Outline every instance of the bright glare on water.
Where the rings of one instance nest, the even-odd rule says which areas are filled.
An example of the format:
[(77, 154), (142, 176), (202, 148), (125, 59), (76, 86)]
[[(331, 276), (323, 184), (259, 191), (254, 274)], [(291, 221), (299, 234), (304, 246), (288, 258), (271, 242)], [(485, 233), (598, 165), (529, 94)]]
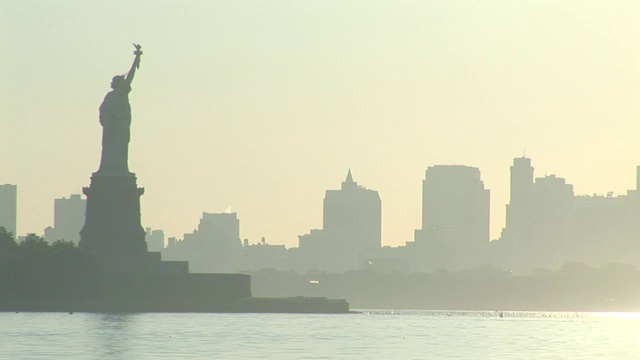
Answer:
[(364, 310), (359, 314), (337, 315), (272, 314), (176, 314), (0, 313), (0, 359), (582, 359), (640, 359), (640, 313), (469, 312), (461, 311), (394, 311)]

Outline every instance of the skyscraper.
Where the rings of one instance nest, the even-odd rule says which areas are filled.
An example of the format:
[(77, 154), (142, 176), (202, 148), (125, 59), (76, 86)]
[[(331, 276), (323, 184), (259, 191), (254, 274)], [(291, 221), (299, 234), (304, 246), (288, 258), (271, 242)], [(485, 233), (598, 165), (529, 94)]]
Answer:
[(45, 230), (45, 239), (50, 242), (61, 239), (78, 244), (80, 237), (80, 232), (84, 224), (86, 207), (86, 200), (81, 198), (80, 194), (73, 194), (68, 198), (64, 198), (54, 199), (54, 227)]
[(480, 172), (478, 168), (460, 165), (437, 165), (429, 167), (426, 171), (423, 183), (422, 214), (422, 230), (416, 232), (416, 241), (433, 241), (443, 243), (455, 244), (459, 246), (470, 246), (487, 243), (489, 239), (490, 190), (484, 188), (484, 184), (480, 177)]
[(367, 189), (359, 185), (354, 181), (350, 169), (340, 190), (326, 190), (323, 209), (323, 230), (312, 230), (310, 234), (299, 236), (299, 253), (300, 261), (299, 270), (315, 269), (331, 272), (341, 272), (361, 267), (361, 260), (367, 251), (381, 248), (381, 201), (377, 191)]
[(6, 184), (4, 185), (0, 185), (0, 225), (13, 234), (16, 239), (17, 237), (17, 185)]
[(323, 230), (326, 236), (334, 242), (335, 246), (342, 248), (351, 248), (358, 252), (381, 247), (381, 201), (377, 191), (367, 189), (359, 185), (354, 181), (350, 169), (340, 190), (327, 190), (324, 201), (323, 214)]
[(510, 168), (510, 202), (506, 206), (506, 223), (501, 237), (508, 237), (514, 239), (521, 239), (530, 233), (529, 225), (531, 224), (532, 204), (534, 197), (534, 169), (531, 165), (531, 159), (525, 157), (513, 158), (513, 164)]
[(239, 220), (236, 213), (208, 213), (204, 212), (198, 226), (197, 236), (202, 244), (206, 247), (212, 247), (228, 246), (238, 248), (241, 246), (239, 231)]
[(586, 213), (592, 212), (595, 201), (584, 201), (583, 211), (575, 213), (573, 186), (567, 183), (565, 179), (552, 174), (534, 179), (533, 174), (534, 170), (528, 157), (515, 158), (511, 170), (511, 195), (510, 202), (506, 208), (506, 224), (500, 238), (501, 259), (499, 261), (513, 271), (524, 272), (530, 271), (538, 267), (555, 268), (568, 260), (572, 252), (571, 243), (572, 224), (579, 219), (574, 216), (584, 217)]

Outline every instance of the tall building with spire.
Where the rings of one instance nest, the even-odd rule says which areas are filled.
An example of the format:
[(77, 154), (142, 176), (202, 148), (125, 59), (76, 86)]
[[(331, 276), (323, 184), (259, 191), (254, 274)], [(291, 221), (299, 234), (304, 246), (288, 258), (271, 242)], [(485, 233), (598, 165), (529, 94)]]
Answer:
[(357, 251), (379, 248), (381, 247), (381, 202), (378, 192), (364, 188), (354, 181), (350, 169), (340, 190), (327, 190), (324, 200), (323, 215), (323, 231), (341, 247), (352, 248)]
[(309, 234), (300, 236), (300, 255), (303, 259), (302, 266), (333, 272), (341, 272), (361, 267), (361, 256), (369, 251), (381, 248), (381, 201), (377, 191), (364, 188), (354, 181), (350, 169), (340, 190), (326, 190), (323, 207), (323, 230), (314, 230)]

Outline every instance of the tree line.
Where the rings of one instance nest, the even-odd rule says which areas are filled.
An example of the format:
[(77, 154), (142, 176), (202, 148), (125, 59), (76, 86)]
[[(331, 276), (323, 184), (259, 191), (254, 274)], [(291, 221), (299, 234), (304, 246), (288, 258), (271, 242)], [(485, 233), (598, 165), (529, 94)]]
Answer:
[(34, 234), (29, 235), (23, 240), (17, 243), (12, 233), (7, 231), (4, 227), (0, 227), (0, 302), (12, 302), (17, 299), (34, 300), (41, 302), (53, 302), (89, 296), (94, 292), (100, 276), (99, 268), (91, 258), (80, 250), (72, 241), (58, 240), (50, 244), (41, 237)]

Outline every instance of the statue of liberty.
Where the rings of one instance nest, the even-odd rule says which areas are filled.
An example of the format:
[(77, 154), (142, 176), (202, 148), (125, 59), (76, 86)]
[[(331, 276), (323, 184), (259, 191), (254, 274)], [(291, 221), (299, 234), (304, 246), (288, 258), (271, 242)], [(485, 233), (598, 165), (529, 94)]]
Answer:
[(120, 256), (112, 254), (133, 253), (146, 253), (145, 232), (141, 224), (140, 196), (144, 194), (144, 188), (137, 187), (135, 174), (128, 170), (128, 147), (130, 139), (131, 109), (128, 96), (135, 73), (139, 66), (142, 53), (140, 45), (135, 45), (133, 65), (127, 74), (113, 77), (111, 84), (112, 91), (107, 93), (99, 109), (99, 120), (103, 128), (101, 160), (99, 170), (91, 175), (91, 186), (83, 188), (83, 192), (87, 197), (84, 226), (80, 232), (79, 249), (99, 255), (103, 265), (109, 267), (113, 271), (120, 271), (124, 268), (137, 266), (124, 260), (119, 260)]
[(131, 109), (128, 96), (131, 89), (131, 84), (136, 71), (139, 67), (142, 53), (140, 45), (134, 44), (136, 50), (134, 52), (135, 58), (130, 70), (126, 75), (118, 75), (113, 77), (111, 84), (112, 90), (105, 97), (99, 109), (99, 120), (103, 128), (101, 161), (98, 173), (109, 174), (130, 174), (128, 167), (128, 146), (130, 139)]

